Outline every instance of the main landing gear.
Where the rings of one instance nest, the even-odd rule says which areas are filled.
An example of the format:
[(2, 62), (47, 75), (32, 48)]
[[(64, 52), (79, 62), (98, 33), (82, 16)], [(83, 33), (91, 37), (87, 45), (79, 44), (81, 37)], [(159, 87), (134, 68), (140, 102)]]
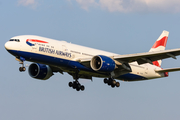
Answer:
[(110, 79), (105, 78), (104, 81), (105, 84), (107, 84), (113, 88), (115, 87), (119, 87), (120, 85), (120, 83), (115, 81), (113, 78), (108, 78)]
[(85, 89), (86, 88), (82, 85), (76, 80), (77, 81), (69, 82), (69, 87), (73, 87), (71, 88), (78, 90), (76, 91), (81, 91), (79, 90), (84, 91)]
[(70, 74), (74, 77), (72, 78), (76, 81), (70, 82), (69, 83), (69, 87), (73, 87), (71, 88), (78, 90), (76, 91), (81, 91), (79, 90), (84, 91), (85, 89), (85, 87), (79, 83), (78, 78), (79, 80), (79, 70), (77, 70), (74, 74)]

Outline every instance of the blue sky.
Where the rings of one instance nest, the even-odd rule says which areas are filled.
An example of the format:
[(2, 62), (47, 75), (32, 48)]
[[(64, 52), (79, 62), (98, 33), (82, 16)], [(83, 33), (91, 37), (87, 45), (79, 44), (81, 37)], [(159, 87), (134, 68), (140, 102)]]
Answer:
[[(122, 87), (113, 89), (103, 83), (103, 78), (93, 78), (93, 82), (86, 80), (79, 81), (86, 86), (85, 92), (78, 92), (68, 87), (68, 82), (73, 80), (72, 77), (65, 73), (64, 75), (56, 74), (46, 81), (37, 80), (30, 77), (27, 71), (21, 74), (19, 71), (20, 64), (5, 50), (4, 45), (12, 36), (28, 34), (42, 36), (59, 40), (63, 40), (77, 44), (121, 54), (127, 54), (145, 52), (150, 49), (163, 30), (168, 30), (170, 33), (166, 49), (180, 48), (180, 33), (179, 29), (180, 25), (180, 11), (179, 7), (180, 3), (178, 0), (133, 0), (60, 0), (62, 1), (54, 0), (49, 1), (45, 0), (8, 0), (0, 2), (0, 28), (1, 60), (0, 101), (0, 120), (47, 120), (51, 119), (56, 120), (62, 119), (67, 120), (77, 119), (82, 120), (111, 120), (109, 119), (117, 120), (121, 119), (126, 120), (138, 119), (139, 120), (175, 120), (180, 118), (179, 109), (180, 111), (180, 103), (179, 72), (170, 73), (169, 77), (165, 78), (136, 82), (126, 82), (120, 81)], [(162, 68), (180, 67), (180, 56), (177, 60), (171, 59), (163, 60)], [(28, 61), (24, 64), (30, 64)]]

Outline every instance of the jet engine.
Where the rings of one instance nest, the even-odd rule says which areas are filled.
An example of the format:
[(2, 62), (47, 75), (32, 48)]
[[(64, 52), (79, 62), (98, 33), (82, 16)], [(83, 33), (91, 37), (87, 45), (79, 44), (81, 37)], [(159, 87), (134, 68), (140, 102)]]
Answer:
[(29, 67), (28, 71), (30, 76), (37, 79), (46, 80), (50, 78), (53, 74), (53, 73), (50, 67), (47, 65), (36, 63), (32, 63)]
[(106, 56), (100, 55), (96, 56), (94, 56), (91, 60), (90, 64), (92, 69), (95, 71), (104, 72), (112, 72), (115, 68), (116, 64), (115, 66), (115, 61), (112, 59)]

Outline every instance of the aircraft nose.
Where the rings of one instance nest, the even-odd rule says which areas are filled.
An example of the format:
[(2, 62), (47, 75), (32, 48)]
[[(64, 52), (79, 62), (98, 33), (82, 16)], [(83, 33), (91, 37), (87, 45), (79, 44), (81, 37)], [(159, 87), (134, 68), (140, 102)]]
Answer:
[(6, 42), (5, 45), (5, 49), (8, 50), (9, 50), (10, 46), (9, 42)]

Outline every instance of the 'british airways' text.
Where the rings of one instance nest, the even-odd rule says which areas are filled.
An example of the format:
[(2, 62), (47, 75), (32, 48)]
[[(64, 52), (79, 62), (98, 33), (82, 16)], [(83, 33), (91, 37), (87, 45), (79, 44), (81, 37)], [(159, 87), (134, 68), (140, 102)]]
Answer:
[(39, 51), (42, 52), (49, 53), (50, 54), (54, 54), (67, 57), (71, 58), (71, 53), (61, 51), (48, 48), (43, 47), (39, 47)]

